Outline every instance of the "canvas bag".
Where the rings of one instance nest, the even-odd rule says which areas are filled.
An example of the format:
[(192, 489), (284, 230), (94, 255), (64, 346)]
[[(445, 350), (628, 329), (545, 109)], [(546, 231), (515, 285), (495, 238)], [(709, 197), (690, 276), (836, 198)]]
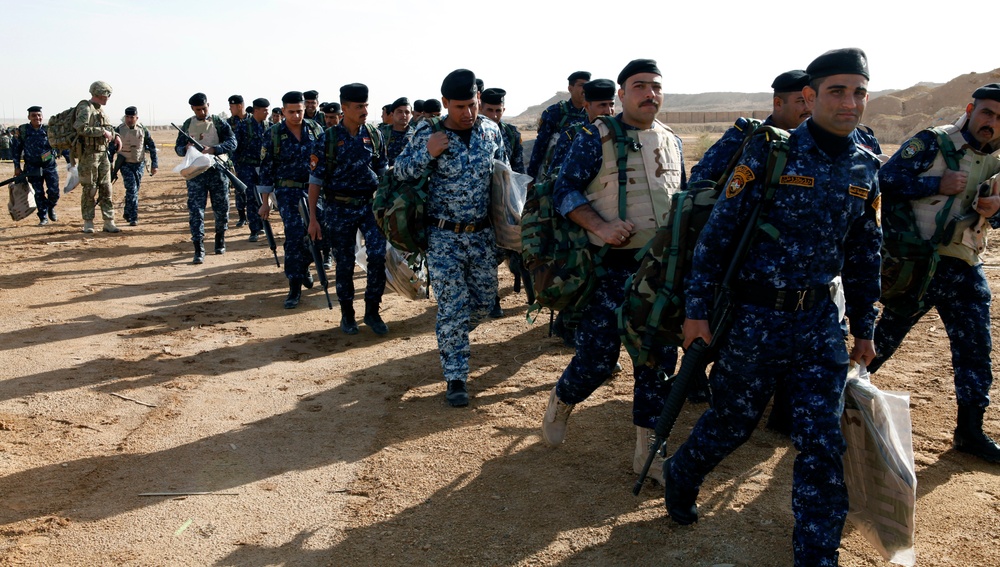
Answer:
[(12, 183), (9, 187), (9, 193), (8, 210), (13, 221), (20, 221), (29, 216), (36, 211), (36, 204), (34, 192), (30, 186), (26, 181)]

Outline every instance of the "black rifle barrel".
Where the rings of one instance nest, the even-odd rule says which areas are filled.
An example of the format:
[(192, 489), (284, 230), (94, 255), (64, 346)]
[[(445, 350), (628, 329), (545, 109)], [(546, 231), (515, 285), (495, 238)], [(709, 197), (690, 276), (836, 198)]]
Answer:
[[(230, 183), (237, 188), (237, 190), (245, 192), (247, 189), (246, 185), (234, 174), (218, 156), (212, 155), (214, 166), (229, 179)], [(175, 124), (170, 124), (192, 145), (203, 154), (206, 148)]]
[(304, 237), (304, 241), (312, 256), (316, 269), (319, 281), (323, 288), (328, 304), (328, 308), (332, 310), (332, 302), (328, 291), (329, 285), (328, 278), (323, 263), (323, 259), (319, 248), (308, 234), (308, 229), (310, 222), (310, 216), (308, 198), (303, 196), (299, 204), (299, 210), (304, 222), (306, 233)]

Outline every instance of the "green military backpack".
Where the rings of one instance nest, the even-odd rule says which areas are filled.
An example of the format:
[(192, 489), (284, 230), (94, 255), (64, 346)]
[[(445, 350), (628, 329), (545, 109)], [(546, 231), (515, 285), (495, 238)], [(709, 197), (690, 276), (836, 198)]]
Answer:
[[(762, 136), (770, 143), (770, 155), (766, 169), (766, 182), (776, 186), (787, 159), (787, 131), (757, 124), (747, 134), (738, 150), (730, 160), (726, 170), (719, 180), (706, 180), (686, 190), (672, 195), (670, 213), (666, 224), (658, 229), (652, 239), (636, 254), (641, 263), (635, 274), (626, 281), (624, 301), (616, 311), (620, 337), (635, 365), (655, 366), (658, 362), (653, 355), (659, 346), (681, 346), (683, 341), (682, 327), (685, 317), (684, 280), (690, 270), (696, 243), (733, 171), (750, 140), (756, 136)], [(773, 194), (765, 191), (765, 196)]]
[[(521, 218), (522, 257), (525, 267), (530, 271), (536, 302), (529, 308), (527, 316), (529, 322), (533, 322), (537, 312), (543, 308), (548, 308), (554, 312), (572, 308), (586, 301), (594, 287), (594, 276), (602, 273), (601, 261), (610, 246), (606, 244), (596, 253), (591, 251), (586, 230), (557, 212), (552, 191), (559, 174), (559, 166), (529, 186)], [(616, 148), (619, 177), (619, 215), (624, 220), (627, 177), (626, 169), (627, 153), (637, 142), (626, 135), (620, 123), (612, 117), (599, 117), (611, 130)]]
[[(373, 200), (373, 210), (376, 222), (390, 244), (398, 250), (409, 253), (421, 253), (427, 251), (428, 245), (426, 210), (429, 178), (437, 159), (432, 159), (428, 164), (419, 178), (401, 181), (397, 179), (391, 167), (383, 174)], [(437, 117), (428, 119), (432, 133), (442, 131), (441, 119)]]
[[(886, 308), (900, 314), (914, 313), (924, 307), (923, 298), (935, 273), (940, 257), (937, 249), (941, 243), (951, 241), (956, 225), (955, 220), (949, 223), (947, 217), (957, 195), (950, 196), (936, 218), (936, 230), (930, 240), (925, 240), (920, 234), (910, 199), (892, 198), (883, 194), (881, 219), (883, 231), (881, 281), (881, 301)], [(937, 137), (941, 152), (949, 169), (957, 171), (964, 152), (955, 148), (954, 144), (945, 131), (938, 128), (930, 128)]]
[(49, 144), (55, 151), (71, 150), (79, 137), (75, 129), (76, 110), (80, 103), (87, 102), (82, 100), (76, 106), (72, 107), (50, 117), (47, 123), (47, 127), (46, 131)]

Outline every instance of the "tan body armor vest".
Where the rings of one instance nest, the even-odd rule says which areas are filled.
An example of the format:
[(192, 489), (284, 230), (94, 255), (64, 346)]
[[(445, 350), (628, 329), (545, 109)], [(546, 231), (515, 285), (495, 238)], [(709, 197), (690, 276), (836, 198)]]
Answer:
[(219, 134), (216, 128), (212, 116), (208, 116), (205, 121), (200, 121), (195, 118), (191, 120), (188, 129), (188, 134), (194, 139), (204, 146), (209, 147), (217, 146), (220, 142)]
[[(957, 149), (965, 149), (964, 154), (959, 163), (961, 171), (968, 173), (968, 180), (964, 191), (957, 195), (948, 214), (948, 222), (954, 219), (963, 218), (957, 223), (951, 242), (941, 242), (938, 249), (940, 255), (962, 259), (971, 265), (977, 265), (982, 261), (979, 255), (985, 250), (988, 221), (976, 213), (974, 209), (980, 184), (1000, 171), (1000, 157), (977, 151), (968, 146), (961, 132), (961, 128), (955, 125), (942, 126)], [(949, 196), (939, 194), (913, 200), (912, 205), (917, 225), (922, 238), (929, 240), (934, 235), (937, 226), (936, 217), (948, 201)], [(941, 177), (948, 169), (943, 155), (939, 152), (930, 168), (918, 176), (923, 177), (929, 176)]]
[(127, 163), (141, 163), (144, 159), (144, 147), (145, 131), (141, 124), (137, 123), (135, 128), (130, 128), (125, 124), (121, 124), (117, 129), (122, 141), (122, 146), (118, 153), (124, 156)]
[[(652, 238), (657, 228), (666, 224), (669, 214), (671, 195), (680, 190), (682, 166), (678, 141), (670, 128), (655, 120), (652, 128), (644, 130), (625, 130), (626, 135), (637, 139), (641, 146), (639, 151), (628, 150), (625, 218), (635, 225), (635, 234), (622, 248), (641, 248)], [(613, 132), (601, 121), (592, 126), (598, 128), (602, 143), (602, 164), (601, 169), (586, 189), (585, 193), (595, 211), (606, 221), (619, 218), (619, 182), (616, 147)], [(587, 232), (591, 243), (601, 247), (606, 243), (595, 234)]]

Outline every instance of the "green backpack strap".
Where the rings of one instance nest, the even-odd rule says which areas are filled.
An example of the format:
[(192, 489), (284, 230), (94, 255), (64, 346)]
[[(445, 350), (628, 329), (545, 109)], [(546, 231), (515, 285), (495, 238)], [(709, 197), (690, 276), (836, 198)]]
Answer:
[[(942, 242), (951, 240), (957, 223), (955, 220), (948, 222), (948, 216), (958, 194), (949, 197), (935, 218), (936, 229), (930, 241), (936, 248)], [(935, 134), (942, 155), (949, 170), (960, 171), (960, 160), (964, 157), (965, 151), (957, 149), (947, 132), (938, 127), (933, 127), (929, 130)]]
[(326, 129), (325, 136), (326, 170), (328, 174), (335, 169), (337, 162), (337, 143), (339, 138), (337, 125)]
[[(765, 188), (762, 202), (766, 205), (772, 202), (777, 188), (780, 184), (780, 179), (786, 165), (789, 146), (787, 141), (788, 135), (786, 131), (770, 126), (757, 127), (756, 132), (764, 136), (770, 147), (765, 173)], [(767, 208), (763, 208), (759, 219), (758, 230), (764, 233), (776, 241), (780, 234), (777, 228), (766, 220)]]

